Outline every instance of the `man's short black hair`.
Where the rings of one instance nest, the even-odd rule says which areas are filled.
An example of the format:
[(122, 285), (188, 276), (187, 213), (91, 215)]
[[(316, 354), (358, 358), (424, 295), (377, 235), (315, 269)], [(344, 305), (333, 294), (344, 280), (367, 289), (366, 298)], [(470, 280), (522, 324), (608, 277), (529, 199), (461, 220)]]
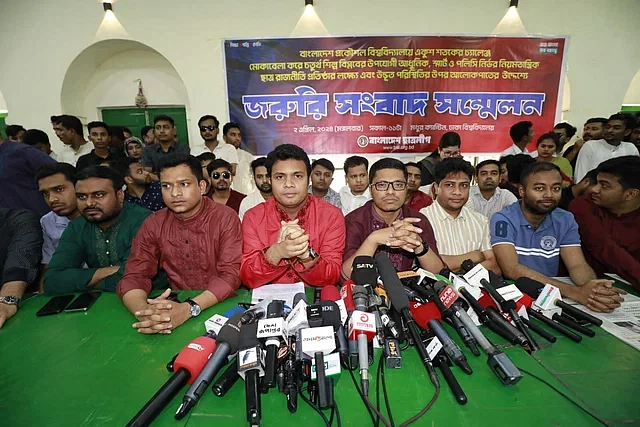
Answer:
[(589, 180), (590, 187), (591, 186), (593, 186), (597, 184), (597, 180), (598, 168), (595, 168), (586, 173), (582, 180), (586, 180), (585, 179)]
[(331, 161), (325, 158), (319, 158), (321, 159), (314, 160), (312, 164), (311, 165), (311, 170), (315, 169), (316, 166), (321, 166), (329, 170), (333, 173), (335, 172), (335, 167)]
[(171, 123), (172, 127), (175, 127), (175, 122), (173, 118), (167, 115), (158, 115), (154, 117), (154, 126), (160, 121), (166, 121), (170, 123)]
[(625, 128), (626, 129), (631, 130), (635, 127), (636, 121), (633, 115), (626, 113), (617, 113), (612, 115), (611, 115), (608, 120), (609, 121), (615, 120), (624, 122)]
[(125, 137), (123, 129), (121, 126), (109, 126), (108, 129), (109, 136), (114, 137), (123, 141), (125, 140)]
[(195, 157), (201, 162), (217, 160), (216, 159), (216, 155), (211, 152), (205, 152)]
[(518, 143), (525, 137), (529, 134), (529, 131), (533, 126), (532, 122), (528, 121), (521, 121), (511, 126), (509, 133), (511, 138), (514, 143)]
[(219, 121), (216, 116), (210, 115), (203, 115), (198, 121), (198, 128), (201, 124), (201, 123), (207, 120), (213, 120), (217, 129), (219, 126)]
[(556, 171), (560, 177), (560, 181), (562, 181), (562, 176), (561, 171), (559, 167), (553, 163), (549, 162), (540, 162), (534, 160), (533, 163), (528, 164), (522, 171), (519, 177), (520, 182), (519, 182), (522, 186), (526, 187), (528, 180), (530, 176), (536, 173), (552, 171)]
[(511, 158), (515, 155), (510, 154), (509, 155), (503, 156), (499, 158), (499, 163), (500, 165), (504, 164), (506, 165), (510, 158)]
[(21, 125), (7, 125), (5, 131), (7, 138), (16, 138), (21, 131), (26, 132), (26, 129)]
[(282, 144), (277, 147), (267, 155), (267, 160), (265, 165), (269, 176), (271, 176), (273, 166), (277, 161), (294, 160), (299, 160), (304, 162), (307, 170), (307, 177), (310, 177), (311, 173), (311, 166), (309, 158), (306, 152), (298, 146), (291, 144)]
[(348, 172), (349, 168), (356, 167), (363, 165), (365, 166), (365, 170), (369, 170), (369, 163), (367, 159), (361, 156), (351, 156), (346, 159), (343, 167), (344, 171), (348, 176)]
[(252, 173), (255, 175), (255, 172), (258, 167), (265, 167), (266, 169), (266, 161), (267, 161), (266, 157), (261, 157), (256, 159), (251, 162)]
[(603, 127), (604, 128), (605, 127), (608, 121), (608, 119), (603, 117), (595, 117), (593, 118), (589, 118), (585, 123), (585, 127), (587, 124), (600, 123)]
[(412, 167), (418, 168), (421, 172), (422, 170), (417, 162), (406, 162), (405, 165), (407, 168), (411, 166)]
[(149, 131), (155, 129), (151, 126), (144, 126), (141, 131), (141, 137), (144, 141), (144, 138), (147, 134)]
[(577, 128), (566, 122), (561, 122), (563, 123), (559, 123), (554, 126), (554, 130), (557, 129), (564, 129), (567, 136), (567, 140), (571, 139), (576, 133), (577, 132)]
[(158, 166), (158, 173), (160, 177), (162, 170), (183, 165), (188, 166), (196, 178), (198, 183), (204, 179), (201, 162), (195, 157), (186, 153), (171, 153), (160, 158)]
[(436, 183), (438, 184), (450, 174), (461, 172), (465, 174), (469, 177), (469, 181), (473, 180), (474, 173), (474, 169), (471, 164), (462, 158), (454, 157), (449, 158), (445, 158), (438, 163), (435, 168), (434, 178)]
[(69, 115), (60, 115), (56, 116), (52, 116), (51, 119), (53, 124), (59, 125), (67, 129), (74, 130), (80, 137), (84, 137), (84, 132), (83, 127), (81, 121), (77, 117)]
[(610, 159), (603, 162), (597, 167), (597, 173), (606, 173), (617, 177), (624, 190), (633, 189), (640, 189), (640, 156), (630, 155)]
[(130, 129), (129, 128), (125, 126), (121, 126), (122, 131), (130, 134), (131, 136), (132, 134), (132, 133)]
[(237, 123), (233, 122), (229, 122), (225, 124), (223, 128), (223, 135), (227, 135), (230, 130), (235, 128), (241, 131), (241, 129), (239, 125)]
[(129, 157), (123, 157), (118, 159), (112, 167), (118, 171), (123, 177), (131, 177), (130, 165), (136, 163), (140, 163), (140, 159), (136, 159)]
[(43, 179), (57, 174), (61, 174), (65, 176), (65, 179), (75, 185), (76, 181), (77, 181), (76, 176), (77, 172), (76, 168), (72, 165), (67, 163), (54, 163), (41, 166), (36, 173), (35, 177), (36, 183)]
[(496, 160), (492, 159), (488, 159), (479, 163), (475, 168), (476, 176), (478, 175), (480, 169), (486, 166), (491, 165), (495, 165), (498, 169), (498, 173), (500, 170), (500, 162)]
[(518, 154), (513, 156), (507, 160), (507, 169), (509, 178), (509, 182), (513, 184), (520, 184), (521, 175), (528, 166), (536, 163), (536, 160), (529, 155), (525, 154)]
[(404, 163), (397, 159), (393, 158), (382, 158), (374, 163), (371, 167), (369, 173), (369, 183), (373, 185), (373, 180), (376, 174), (379, 170), (388, 169), (394, 169), (402, 171), (404, 176), (405, 182), (408, 178), (408, 172), (406, 167)]
[(445, 132), (440, 139), (438, 146), (439, 149), (442, 149), (450, 147), (456, 147), (461, 148), (461, 139), (459, 134), (455, 132)]
[(90, 166), (84, 169), (83, 169), (76, 174), (76, 182), (78, 181), (85, 180), (91, 178), (97, 178), (106, 179), (111, 181), (113, 186), (116, 193), (122, 190), (124, 185), (124, 178), (119, 172), (114, 169), (110, 167), (100, 166)]
[(92, 129), (101, 127), (105, 129), (110, 136), (111, 133), (110, 128), (106, 123), (99, 121), (91, 121), (87, 126), (88, 131), (90, 134)]
[(23, 139), (23, 143), (29, 145), (34, 146), (37, 144), (51, 145), (48, 136), (44, 131), (37, 129), (30, 129), (25, 132)]
[(232, 172), (232, 164), (225, 160), (220, 158), (221, 159), (216, 159), (210, 162), (207, 167), (207, 171), (210, 176), (212, 174), (214, 170), (221, 168), (225, 168), (226, 169), (230, 172)]

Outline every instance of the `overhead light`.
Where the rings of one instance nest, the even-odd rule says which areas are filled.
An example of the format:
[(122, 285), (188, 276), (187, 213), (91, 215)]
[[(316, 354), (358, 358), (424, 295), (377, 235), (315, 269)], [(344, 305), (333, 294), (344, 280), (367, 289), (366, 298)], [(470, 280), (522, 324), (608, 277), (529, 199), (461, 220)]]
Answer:
[(113, 7), (111, 2), (103, 2), (103, 8), (105, 12), (109, 11), (113, 11)]
[(510, 5), (508, 6), (512, 7), (516, 7), (517, 9), (519, 1), (520, 0), (510, 0)]
[(313, 6), (314, 5), (314, 1), (312, 0), (305, 0), (305, 6), (309, 5)]

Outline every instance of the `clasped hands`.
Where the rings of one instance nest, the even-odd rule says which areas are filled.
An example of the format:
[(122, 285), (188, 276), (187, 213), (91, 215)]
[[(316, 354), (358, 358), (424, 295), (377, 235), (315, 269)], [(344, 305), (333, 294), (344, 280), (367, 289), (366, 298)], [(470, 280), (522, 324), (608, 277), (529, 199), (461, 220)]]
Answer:
[(172, 330), (187, 321), (191, 316), (190, 304), (173, 301), (168, 299), (172, 289), (167, 289), (158, 297), (151, 299), (147, 299), (147, 307), (136, 311), (134, 315), (138, 321), (131, 326), (137, 329), (139, 333), (148, 334), (170, 334)]
[(380, 246), (384, 245), (391, 248), (399, 248), (408, 252), (413, 253), (424, 251), (422, 237), (419, 235), (424, 231), (413, 224), (421, 222), (419, 218), (408, 217), (401, 220), (396, 220), (389, 227), (378, 230), (370, 234), (369, 239), (371, 239), (376, 246)]

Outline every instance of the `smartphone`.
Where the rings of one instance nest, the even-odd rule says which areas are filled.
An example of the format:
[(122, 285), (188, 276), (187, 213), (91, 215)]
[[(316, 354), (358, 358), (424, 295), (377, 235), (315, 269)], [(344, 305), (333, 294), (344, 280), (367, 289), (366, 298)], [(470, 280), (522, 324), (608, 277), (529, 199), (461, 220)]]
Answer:
[(73, 299), (75, 297), (72, 295), (63, 295), (54, 297), (47, 302), (36, 314), (36, 316), (43, 316), (61, 313)]
[(70, 304), (63, 311), (67, 312), (87, 311), (91, 306), (100, 296), (102, 292), (89, 292), (81, 294)]

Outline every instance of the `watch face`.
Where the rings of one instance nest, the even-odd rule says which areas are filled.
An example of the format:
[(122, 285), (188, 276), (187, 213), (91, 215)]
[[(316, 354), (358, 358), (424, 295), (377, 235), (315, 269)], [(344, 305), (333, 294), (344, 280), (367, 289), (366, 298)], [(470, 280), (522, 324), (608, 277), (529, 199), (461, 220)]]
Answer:
[(194, 303), (191, 307), (190, 309), (191, 311), (191, 316), (194, 317), (199, 315), (201, 311), (201, 307)]
[(6, 297), (0, 297), (0, 302), (3, 302), (9, 304), (16, 305), (20, 302), (20, 298), (13, 296), (8, 296)]

